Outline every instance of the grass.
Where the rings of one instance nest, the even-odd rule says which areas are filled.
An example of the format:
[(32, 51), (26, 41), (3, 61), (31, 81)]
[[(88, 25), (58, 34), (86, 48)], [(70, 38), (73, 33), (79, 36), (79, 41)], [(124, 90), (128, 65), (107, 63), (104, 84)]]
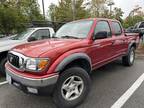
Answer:
[(6, 77), (4, 77), (0, 75), (0, 82), (7, 80), (4, 78)]

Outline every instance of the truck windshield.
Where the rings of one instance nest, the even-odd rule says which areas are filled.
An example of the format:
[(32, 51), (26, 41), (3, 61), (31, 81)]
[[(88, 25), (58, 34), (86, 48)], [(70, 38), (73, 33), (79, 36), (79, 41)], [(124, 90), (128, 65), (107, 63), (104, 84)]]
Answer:
[(79, 39), (86, 38), (90, 30), (93, 23), (93, 20), (85, 20), (81, 21), (71, 22), (64, 25), (59, 29), (54, 37), (57, 38), (70, 38)]
[(19, 40), (23, 39), (33, 31), (33, 29), (27, 29), (27, 30), (23, 32), (18, 34), (10, 39), (14, 40)]

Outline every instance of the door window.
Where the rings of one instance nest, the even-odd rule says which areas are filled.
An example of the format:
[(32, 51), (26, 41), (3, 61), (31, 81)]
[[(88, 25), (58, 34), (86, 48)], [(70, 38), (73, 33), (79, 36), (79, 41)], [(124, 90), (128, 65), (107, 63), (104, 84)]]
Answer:
[(112, 27), (114, 31), (114, 35), (119, 36), (122, 34), (122, 30), (120, 24), (117, 22), (112, 22)]
[(144, 22), (142, 22), (139, 27), (140, 28), (144, 28)]
[(37, 40), (40, 40), (50, 38), (50, 34), (49, 30), (43, 29), (44, 30), (40, 29), (42, 30), (37, 30), (37, 31), (33, 33), (31, 37), (33, 37)]
[(107, 21), (99, 21), (96, 25), (95, 32), (93, 33), (98, 34), (96, 33), (106, 31), (108, 33), (108, 37), (111, 37), (112, 33), (111, 35), (111, 30), (109, 25)]

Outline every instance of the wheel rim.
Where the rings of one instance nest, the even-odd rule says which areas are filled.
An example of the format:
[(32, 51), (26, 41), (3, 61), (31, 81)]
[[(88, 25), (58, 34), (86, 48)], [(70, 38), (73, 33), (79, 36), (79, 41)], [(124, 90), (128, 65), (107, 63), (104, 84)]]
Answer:
[(133, 50), (132, 52), (131, 50), (130, 57), (130, 63), (133, 63), (135, 55)]
[(81, 78), (78, 76), (71, 76), (65, 80), (62, 86), (61, 91), (62, 95), (65, 100), (70, 101), (77, 99), (82, 93), (84, 88), (84, 83), (82, 79), (83, 78)]

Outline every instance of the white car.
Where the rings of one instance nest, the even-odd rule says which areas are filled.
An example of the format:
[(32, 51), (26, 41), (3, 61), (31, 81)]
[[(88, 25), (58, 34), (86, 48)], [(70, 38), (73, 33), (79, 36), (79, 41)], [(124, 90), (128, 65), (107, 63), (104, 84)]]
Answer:
[(7, 56), (8, 51), (12, 48), (18, 45), (20, 45), (28, 42), (40, 40), (47, 39), (53, 36), (54, 32), (55, 33), (53, 28), (49, 27), (40, 27), (38, 28), (29, 28), (25, 31), (21, 33), (16, 35), (9, 38), (1, 38), (0, 41), (0, 72), (3, 74), (5, 74), (5, 68), (4, 66), (6, 62)]

